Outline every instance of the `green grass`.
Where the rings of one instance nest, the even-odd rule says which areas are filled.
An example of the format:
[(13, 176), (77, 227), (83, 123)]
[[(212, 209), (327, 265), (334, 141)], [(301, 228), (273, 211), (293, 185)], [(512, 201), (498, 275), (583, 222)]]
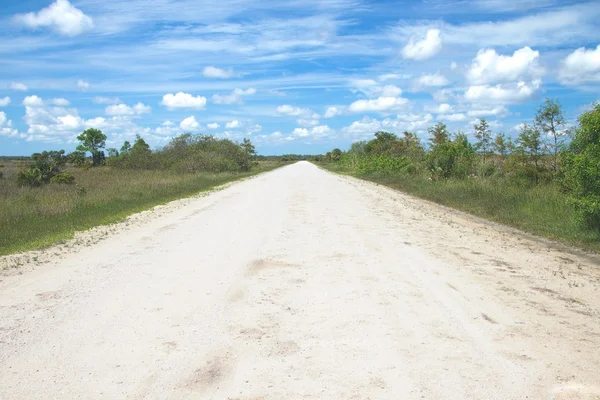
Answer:
[(332, 163), (321, 165), (334, 172), (343, 173), (390, 187), (406, 193), (520, 229), (520, 230), (590, 251), (600, 252), (600, 231), (583, 227), (576, 222), (574, 210), (566, 204), (566, 196), (554, 185), (522, 186), (504, 179), (478, 179), (431, 181), (423, 177), (407, 177), (388, 175), (376, 175), (358, 176)]
[(88, 170), (74, 169), (68, 171), (74, 175), (76, 184), (72, 185), (49, 184), (39, 188), (22, 188), (17, 186), (14, 178), (17, 168), (16, 164), (0, 182), (0, 255), (41, 248), (72, 238), (74, 232), (84, 230), (96, 226), (117, 222), (134, 213), (139, 212), (157, 205), (212, 189), (216, 186), (276, 168), (283, 164), (266, 162), (246, 173), (227, 173), (213, 174), (203, 173), (189, 174), (166, 171), (126, 170), (119, 170), (108, 167), (93, 168)]

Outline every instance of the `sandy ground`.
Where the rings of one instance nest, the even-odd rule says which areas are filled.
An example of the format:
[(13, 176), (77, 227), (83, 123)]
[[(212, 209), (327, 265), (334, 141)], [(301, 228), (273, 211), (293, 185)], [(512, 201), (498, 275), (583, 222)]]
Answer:
[(208, 196), (185, 200), (112, 228), (102, 241), (73, 243), (27, 256), (0, 260), (10, 268), (0, 278), (0, 399), (549, 399), (600, 399), (600, 267), (599, 259), (369, 183), (330, 174), (304, 161), (233, 185)]

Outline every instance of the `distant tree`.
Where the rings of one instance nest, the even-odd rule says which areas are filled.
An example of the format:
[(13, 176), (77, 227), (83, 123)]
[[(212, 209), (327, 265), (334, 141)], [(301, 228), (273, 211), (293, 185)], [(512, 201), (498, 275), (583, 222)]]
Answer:
[(505, 157), (507, 154), (509, 150), (509, 146), (510, 138), (508, 138), (502, 133), (498, 133), (500, 134), (497, 134), (492, 145), (493, 150), (499, 155), (503, 157)]
[(32, 161), (28, 169), (20, 171), (17, 177), (18, 185), (25, 186), (39, 186), (50, 182), (53, 177), (60, 174), (67, 161), (64, 150), (58, 151), (45, 151), (41, 153), (35, 153), (31, 156)]
[(537, 111), (535, 119), (535, 125), (544, 133), (546, 137), (550, 137), (550, 147), (553, 154), (553, 170), (556, 174), (558, 170), (558, 155), (564, 143), (565, 133), (563, 129), (565, 124), (565, 121), (561, 104), (557, 101), (549, 99), (546, 99)]
[(150, 147), (140, 135), (136, 135), (136, 139), (130, 151), (132, 155), (141, 155), (150, 154), (151, 152)]
[(332, 150), (331, 155), (331, 159), (334, 160), (339, 160), (342, 154), (342, 151), (338, 148), (336, 148)]
[(256, 155), (256, 153), (255, 146), (251, 143), (250, 139), (244, 138), (242, 144), (241, 142), (241, 147), (243, 148), (247, 155), (252, 156)]
[(366, 143), (365, 150), (368, 154), (379, 155), (389, 153), (392, 148), (394, 144), (398, 139), (395, 134), (384, 131), (378, 131), (374, 134), (375, 138)]
[(85, 154), (85, 152), (77, 150), (69, 154), (67, 157), (68, 162), (72, 163), (74, 166), (78, 167), (82, 167), (85, 163), (86, 159)]
[(107, 138), (100, 130), (93, 128), (89, 128), (77, 137), (80, 142), (81, 143), (77, 146), (77, 150), (85, 152), (90, 152), (92, 155), (92, 165), (95, 166), (100, 165), (104, 160), (105, 156), (102, 150), (105, 146), (105, 142)]
[(131, 145), (129, 141), (125, 141), (120, 150), (121, 154), (125, 154), (129, 153), (131, 149)]
[(111, 157), (118, 157), (119, 155), (119, 151), (115, 148), (108, 148), (107, 151), (109, 159)]
[(429, 141), (432, 147), (436, 145), (442, 144), (448, 142), (450, 139), (447, 128), (446, 124), (439, 122), (437, 124), (429, 128), (428, 131), (431, 137), (430, 137)]
[(517, 144), (520, 152), (526, 155), (534, 164), (536, 168), (538, 168), (538, 164), (542, 154), (543, 148), (543, 144), (540, 130), (535, 126), (525, 124), (521, 127), (521, 131), (517, 139)]
[(481, 150), (483, 155), (483, 163), (486, 164), (486, 156), (489, 149), (490, 149), (492, 133), (488, 123), (484, 118), (480, 118), (479, 122), (474, 125), (475, 137), (477, 140), (476, 145), (475, 143), (476, 148)]

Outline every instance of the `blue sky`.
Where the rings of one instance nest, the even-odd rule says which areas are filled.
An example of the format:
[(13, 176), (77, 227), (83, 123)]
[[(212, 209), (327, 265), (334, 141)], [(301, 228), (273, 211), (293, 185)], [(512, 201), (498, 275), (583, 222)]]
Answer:
[(596, 2), (545, 0), (418, 0), (412, 1), (298, 0), (279, 2), (260, 0), (73, 0), (4, 2), (0, 10), (0, 155), (25, 155), (45, 149), (74, 149), (77, 135), (90, 126), (103, 130), (108, 135), (108, 147), (117, 147), (139, 134), (156, 148), (182, 132), (204, 133), (234, 139), (251, 138), (261, 154), (322, 153), (334, 147), (346, 148), (354, 141), (370, 138), (377, 129), (398, 133), (409, 130), (426, 139), (428, 127), (442, 120), (453, 131), (462, 130), (471, 135), (473, 122), (480, 117), (488, 119), (494, 131), (516, 136), (519, 123), (529, 122), (545, 97), (560, 99), (570, 122), (600, 97), (600, 9)]

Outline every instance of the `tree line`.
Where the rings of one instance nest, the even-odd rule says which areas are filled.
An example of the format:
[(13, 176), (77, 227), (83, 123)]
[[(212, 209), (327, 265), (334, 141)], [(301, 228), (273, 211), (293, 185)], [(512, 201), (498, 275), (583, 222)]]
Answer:
[(248, 138), (239, 143), (206, 135), (183, 134), (174, 138), (165, 146), (154, 151), (141, 136), (137, 135), (133, 143), (125, 141), (119, 149), (106, 147), (107, 136), (100, 130), (91, 127), (76, 137), (79, 143), (75, 151), (66, 154), (64, 150), (35, 153), (31, 156), (29, 166), (18, 173), (17, 178), (18, 185), (36, 187), (50, 183), (72, 183), (76, 178), (64, 169), (69, 165), (76, 168), (91, 168), (103, 166), (124, 169), (167, 169), (183, 173), (208, 172), (212, 173), (249, 171), (252, 165), (252, 157), (256, 154), (254, 146)]
[(502, 133), (494, 134), (487, 120), (481, 117), (473, 127), (473, 135), (475, 139), (472, 143), (465, 132), (450, 133), (446, 125), (440, 122), (428, 129), (428, 144), (424, 145), (415, 133), (405, 131), (400, 136), (384, 131), (377, 131), (372, 140), (355, 142), (348, 151), (334, 150), (325, 154), (324, 160), (335, 162), (359, 175), (380, 174), (394, 174), (406, 176), (426, 176), (432, 182), (443, 180), (483, 179), (500, 181), (522, 186), (525, 191), (530, 185), (558, 185), (568, 203), (574, 207), (581, 223), (600, 230), (600, 104), (595, 104), (591, 110), (579, 115), (577, 126), (567, 128), (562, 107), (558, 101), (547, 99), (538, 109), (533, 120), (520, 126), (518, 136), (513, 139)]

